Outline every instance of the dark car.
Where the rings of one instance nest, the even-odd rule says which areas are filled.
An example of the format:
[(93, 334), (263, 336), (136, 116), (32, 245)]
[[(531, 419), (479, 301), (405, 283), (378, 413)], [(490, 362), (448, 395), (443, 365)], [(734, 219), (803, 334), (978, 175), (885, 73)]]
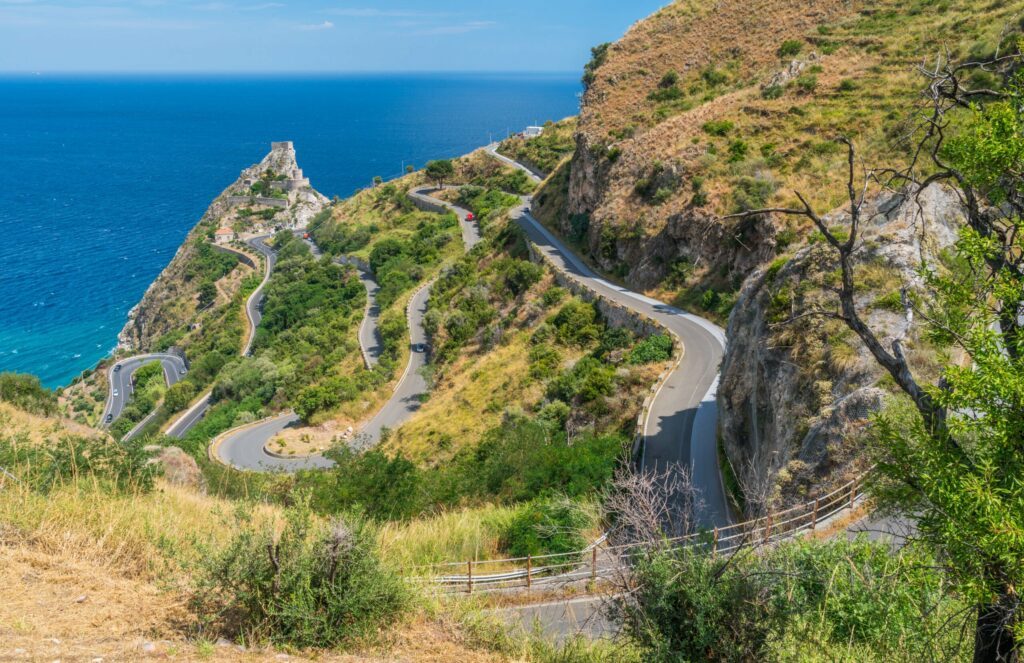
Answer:
[(108, 423), (110, 423), (113, 419), (113, 415), (111, 414), (107, 414), (105, 418), (105, 422)]
[(113, 369), (115, 373), (120, 371), (122, 367), (120, 364), (116, 364)]

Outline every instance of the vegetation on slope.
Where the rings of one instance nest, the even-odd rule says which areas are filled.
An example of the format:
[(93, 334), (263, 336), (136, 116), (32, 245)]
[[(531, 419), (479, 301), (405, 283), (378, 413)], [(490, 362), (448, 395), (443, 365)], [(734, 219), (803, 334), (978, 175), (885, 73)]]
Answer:
[(553, 172), (563, 160), (570, 156), (575, 150), (575, 132), (577, 128), (577, 121), (574, 116), (557, 122), (549, 121), (544, 124), (542, 135), (530, 139), (515, 135), (501, 142), (498, 148), (499, 153), (546, 174)]

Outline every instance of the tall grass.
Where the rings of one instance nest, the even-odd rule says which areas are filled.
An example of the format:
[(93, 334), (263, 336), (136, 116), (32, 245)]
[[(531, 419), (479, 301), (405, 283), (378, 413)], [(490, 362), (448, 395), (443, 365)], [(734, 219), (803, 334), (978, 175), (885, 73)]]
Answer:
[[(232, 508), (230, 503), (198, 494), (190, 490), (158, 482), (158, 490), (149, 493), (127, 494), (113, 493), (96, 478), (79, 478), (44, 494), (10, 481), (0, 492), (0, 537), (6, 541), (26, 543), (49, 553), (87, 560), (105, 568), (143, 578), (154, 579), (182, 563), (194, 560), (199, 542), (214, 546), (224, 545), (232, 533), (223, 524), (223, 518)], [(267, 520), (275, 517), (277, 510), (271, 507), (260, 507), (254, 511), (256, 520)]]

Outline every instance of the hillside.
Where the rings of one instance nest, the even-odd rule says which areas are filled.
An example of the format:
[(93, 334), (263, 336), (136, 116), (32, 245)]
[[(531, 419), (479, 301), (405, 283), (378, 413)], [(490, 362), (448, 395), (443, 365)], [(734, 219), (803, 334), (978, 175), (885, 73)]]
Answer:
[[(800, 207), (793, 192), (801, 191), (816, 210), (833, 211), (846, 200), (846, 151), (833, 138), (842, 135), (852, 139), (865, 166), (902, 167), (909, 155), (908, 137), (926, 81), (916, 67), (946, 52), (950, 58), (983, 57), (1009, 45), (1020, 35), (1021, 3), (930, 2), (838, 2), (802, 3), (773, 0), (766, 2), (675, 2), (634, 25), (618, 43), (598, 46), (584, 76), (586, 85), (572, 160), (564, 161), (537, 193), (535, 211), (610, 277), (729, 324), (729, 334), (745, 339), (730, 346), (724, 379), (731, 390), (719, 392), (725, 451), (740, 473), (763, 481), (765, 459), (771, 457), (769, 475), (779, 474), (779, 500), (806, 497), (808, 476), (822, 489), (856, 471), (859, 450), (849, 444), (867, 414), (881, 406), (881, 400), (845, 400), (851, 393), (873, 385), (881, 375), (854, 339), (832, 327), (808, 325), (801, 335), (779, 329), (780, 317), (764, 325), (765, 304), (754, 305), (748, 291), (763, 287), (764, 269), (774, 273), (815, 240), (815, 230), (807, 218), (779, 215), (725, 218), (760, 206)], [(881, 300), (904, 282), (913, 282), (915, 266), (879, 258), (871, 298)], [(922, 223), (939, 226), (939, 241), (949, 242), (940, 226), (960, 212), (940, 205)], [(804, 282), (801, 292), (828, 286), (821, 278)], [(886, 239), (902, 232), (897, 225), (879, 230)], [(925, 347), (917, 362), (925, 364), (935, 356)], [(769, 297), (789, 296), (774, 287)], [(779, 382), (779, 369), (793, 378)]]

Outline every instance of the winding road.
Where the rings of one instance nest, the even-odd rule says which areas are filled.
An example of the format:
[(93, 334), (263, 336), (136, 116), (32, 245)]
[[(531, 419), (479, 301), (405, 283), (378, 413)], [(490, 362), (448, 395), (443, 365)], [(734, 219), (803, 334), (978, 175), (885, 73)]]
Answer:
[(102, 417), (103, 426), (107, 427), (119, 418), (134, 392), (132, 377), (142, 367), (154, 361), (162, 363), (165, 381), (169, 387), (179, 381), (186, 372), (186, 366), (184, 360), (176, 355), (158, 353), (152, 354), (140, 355), (118, 361), (108, 370), (108, 396)]
[[(277, 259), (276, 251), (265, 242), (271, 235), (263, 235), (247, 239), (246, 244), (261, 253), (265, 258), (264, 277), (257, 289), (247, 299), (245, 308), (249, 327), (246, 341), (241, 352), (241, 356), (250, 356), (255, 338), (256, 330), (262, 318), (262, 306), (264, 298), (264, 290), (272, 275)], [(182, 440), (192, 428), (204, 417), (210, 406), (212, 391), (207, 391), (166, 428), (165, 435)]]
[[(719, 368), (725, 345), (725, 332), (713, 323), (605, 280), (590, 269), (527, 211), (533, 199), (524, 195), (522, 206), (513, 212), (513, 217), (537, 248), (557, 268), (606, 299), (653, 318), (678, 336), (685, 349), (681, 364), (669, 374), (653, 397), (643, 427), (644, 437), (642, 467), (655, 471), (677, 463), (689, 467), (703, 506), (697, 515), (700, 527), (726, 526), (731, 519), (718, 464), (716, 430), (717, 413), (715, 399)], [(286, 458), (268, 454), (264, 444), (287, 427), (302, 425), (297, 416), (289, 413), (224, 434), (212, 452), (223, 462), (244, 470), (285, 471), (329, 466), (331, 462), (321, 456)], [(413, 352), (392, 397), (356, 437), (357, 444), (366, 448), (378, 442), (383, 427), (395, 427), (409, 419), (419, 408), (427, 388), (420, 371), (428, 359), (423, 352)], [(467, 251), (481, 240), (478, 226), (468, 219), (468, 211), (431, 196), (438, 189), (420, 186), (408, 194), (421, 207), (435, 211), (452, 210), (458, 217)], [(429, 283), (413, 295), (407, 311), (412, 348), (418, 348), (427, 341), (422, 325), (429, 295)], [(495, 144), (485, 148), (492, 157), (525, 171), (535, 182), (540, 179), (530, 170), (496, 152)]]
[[(528, 212), (533, 198), (523, 195), (522, 204), (512, 215), (533, 243), (556, 268), (608, 300), (653, 318), (678, 336), (685, 350), (679, 367), (669, 373), (651, 400), (643, 430), (642, 468), (655, 471), (676, 463), (688, 466), (702, 502), (697, 524), (706, 527), (727, 525), (731, 520), (718, 465), (716, 431), (717, 412), (715, 399), (720, 361), (724, 352), (725, 332), (715, 324), (601, 278)], [(356, 436), (355, 444), (365, 448), (377, 443), (384, 428), (393, 428), (405, 422), (419, 409), (428, 388), (420, 370), (427, 362), (423, 322), (430, 291), (429, 282), (412, 296), (407, 311), (411, 348), (410, 359), (389, 400)], [(227, 432), (211, 449), (218, 459), (241, 470), (286, 471), (329, 466), (332, 462), (321, 456), (294, 458), (274, 456), (264, 449), (267, 442), (286, 428), (302, 426), (296, 414), (287, 413)], [(469, 211), (434, 197), (437, 188), (419, 186), (408, 194), (419, 207), (436, 211), (452, 211), (457, 215), (466, 249), (470, 250), (481, 240), (478, 224), (468, 219)], [(250, 239), (247, 243), (266, 257), (265, 279), (245, 303), (250, 330), (242, 355), (249, 355), (262, 314), (263, 291), (276, 263), (276, 254), (266, 243), (267, 236)], [(375, 296), (377, 284), (364, 266), (360, 266), (360, 277), (369, 294), (367, 314), (360, 327), (359, 338), (367, 366), (374, 364), (380, 353)], [(167, 429), (170, 436), (182, 438), (210, 407), (208, 392)], [(541, 179), (528, 168), (498, 153), (494, 144), (484, 148), (495, 159), (526, 172), (535, 182)], [(106, 414), (123, 410), (126, 391), (120, 386), (118, 398), (110, 400)], [(124, 360), (137, 369), (144, 357)], [(306, 239), (315, 255), (322, 255), (315, 244)]]
[[(412, 417), (421, 405), (429, 389), (421, 371), (428, 359), (425, 349), (428, 339), (422, 323), (426, 314), (431, 282), (427, 283), (414, 293), (407, 307), (407, 319), (410, 335), (410, 358), (390, 398), (371, 420), (363, 426), (353, 440), (353, 447), (368, 448), (377, 444), (384, 429), (397, 427)], [(284, 457), (269, 453), (266, 449), (266, 443), (288, 428), (301, 427), (303, 423), (296, 414), (290, 412), (227, 432), (211, 447), (211, 453), (219, 460), (240, 470), (290, 472), (306, 469), (330, 467), (333, 462), (319, 454), (300, 458)], [(375, 363), (380, 354), (380, 343), (376, 320), (379, 313), (375, 298), (377, 285), (371, 273), (359, 266), (360, 276), (370, 298), (366, 316), (360, 328), (359, 339), (367, 364)], [(430, 196), (436, 189), (424, 187), (411, 191), (409, 195), (422, 206), (450, 210), (458, 216), (465, 248), (470, 251), (480, 240), (479, 228), (468, 217), (468, 211)], [(313, 249), (315, 244), (306, 239)], [(317, 248), (314, 255), (321, 254)]]
[[(533, 199), (523, 196), (524, 204), (516, 213), (516, 220), (534, 244), (556, 267), (604, 298), (651, 317), (678, 336), (685, 349), (681, 364), (669, 374), (653, 398), (643, 428), (644, 440), (641, 465), (645, 470), (658, 471), (677, 463), (688, 467), (702, 503), (696, 515), (700, 527), (724, 526), (732, 521), (718, 463), (717, 448), (717, 413), (716, 398), (719, 368), (724, 353), (726, 339), (724, 330), (711, 322), (603, 279), (587, 266), (527, 211)], [(484, 148), (489, 155), (528, 174), (533, 181), (540, 181), (539, 177), (528, 168), (498, 153), (496, 143)]]

